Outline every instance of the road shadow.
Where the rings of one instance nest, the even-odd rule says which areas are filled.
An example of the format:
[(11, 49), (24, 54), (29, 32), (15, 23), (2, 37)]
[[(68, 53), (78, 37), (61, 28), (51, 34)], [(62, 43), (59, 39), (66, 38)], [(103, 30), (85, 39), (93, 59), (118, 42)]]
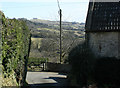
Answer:
[(68, 88), (68, 86), (57, 86), (56, 87), (57, 83), (46, 83), (44, 84), (33, 84), (29, 85), (29, 88)]
[(64, 86), (62, 85), (67, 86), (67, 78), (57, 77), (50, 77), (48, 78), (43, 78), (46, 79), (52, 79), (58, 83), (52, 85), (59, 86)]

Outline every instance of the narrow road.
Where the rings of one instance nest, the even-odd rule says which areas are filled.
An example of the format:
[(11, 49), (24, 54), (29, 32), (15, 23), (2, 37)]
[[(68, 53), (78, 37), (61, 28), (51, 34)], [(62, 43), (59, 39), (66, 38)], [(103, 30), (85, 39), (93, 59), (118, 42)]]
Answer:
[(66, 80), (67, 76), (66, 75), (57, 73), (55, 72), (27, 72), (27, 76), (26, 80), (31, 87), (37, 87), (35, 86), (39, 87), (44, 86), (48, 87), (57, 86), (67, 86), (67, 78)]

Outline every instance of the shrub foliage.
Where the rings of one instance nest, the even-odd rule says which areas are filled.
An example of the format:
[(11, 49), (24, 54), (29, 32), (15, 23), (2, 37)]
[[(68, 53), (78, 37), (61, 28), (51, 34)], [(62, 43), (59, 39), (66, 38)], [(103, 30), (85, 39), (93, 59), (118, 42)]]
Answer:
[(92, 75), (94, 71), (93, 70), (94, 68), (95, 58), (92, 52), (90, 52), (90, 50), (88, 46), (87, 45), (86, 41), (83, 41), (83, 42), (73, 49), (71, 51), (69, 54), (69, 55), (68, 59), (71, 66), (72, 66), (72, 70), (71, 72), (73, 73), (70, 73), (74, 76), (74, 80), (75, 78), (78, 85), (79, 84), (81, 87), (82, 88), (82, 87), (87, 85), (87, 82), (88, 84), (91, 79), (93, 81)]
[(48, 62), (48, 58), (39, 58), (33, 57), (29, 57), (28, 62), (28, 66), (33, 66), (31, 65), (36, 66), (42, 65), (40, 64), (43, 63)]
[[(25, 23), (26, 22), (15, 20), (17, 19), (6, 19), (4, 15), (2, 15), (2, 57), (3, 73), (3, 77), (4, 79), (9, 78), (13, 78), (13, 79), (15, 78), (18, 85), (23, 85), (23, 84), (25, 80), (26, 74), (27, 68), (26, 70), (27, 63), (27, 59), (29, 55), (30, 36), (30, 32), (28, 28)], [(7, 86), (9, 86), (8, 84)]]

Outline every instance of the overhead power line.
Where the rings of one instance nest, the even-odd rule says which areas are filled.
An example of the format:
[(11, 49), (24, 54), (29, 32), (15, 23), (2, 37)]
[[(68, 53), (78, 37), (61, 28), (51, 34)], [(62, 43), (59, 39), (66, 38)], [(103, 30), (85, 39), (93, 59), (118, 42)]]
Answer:
[(59, 11), (60, 9), (60, 7), (59, 0), (57, 0)]

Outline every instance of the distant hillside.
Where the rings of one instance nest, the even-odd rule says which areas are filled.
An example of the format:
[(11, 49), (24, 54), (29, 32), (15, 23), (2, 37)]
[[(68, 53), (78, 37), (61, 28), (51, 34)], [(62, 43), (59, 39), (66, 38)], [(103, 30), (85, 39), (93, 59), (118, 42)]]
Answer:
[[(84, 30), (85, 24), (85, 23), (71, 22), (64, 22), (63, 20), (62, 24), (62, 28), (65, 30)], [(59, 29), (59, 21), (51, 21), (47, 20), (35, 19), (31, 19), (30, 21), (37, 23), (41, 23), (46, 24), (50, 27), (54, 28), (55, 29)]]
[[(18, 20), (24, 20), (26, 22), (28, 26), (31, 31), (32, 37), (31, 48), (30, 57), (40, 57), (49, 58), (49, 61), (52, 62), (59, 62), (59, 54), (60, 56), (59, 47), (60, 42), (59, 38), (60, 34), (59, 33), (59, 22), (57, 21), (51, 21), (47, 20), (35, 19), (30, 20), (24, 19), (23, 18)], [(79, 44), (82, 40), (84, 40), (85, 35), (84, 30), (85, 25), (84, 23), (70, 22), (62, 22), (62, 58), (64, 63), (67, 60), (68, 54), (72, 49), (73, 48)]]

